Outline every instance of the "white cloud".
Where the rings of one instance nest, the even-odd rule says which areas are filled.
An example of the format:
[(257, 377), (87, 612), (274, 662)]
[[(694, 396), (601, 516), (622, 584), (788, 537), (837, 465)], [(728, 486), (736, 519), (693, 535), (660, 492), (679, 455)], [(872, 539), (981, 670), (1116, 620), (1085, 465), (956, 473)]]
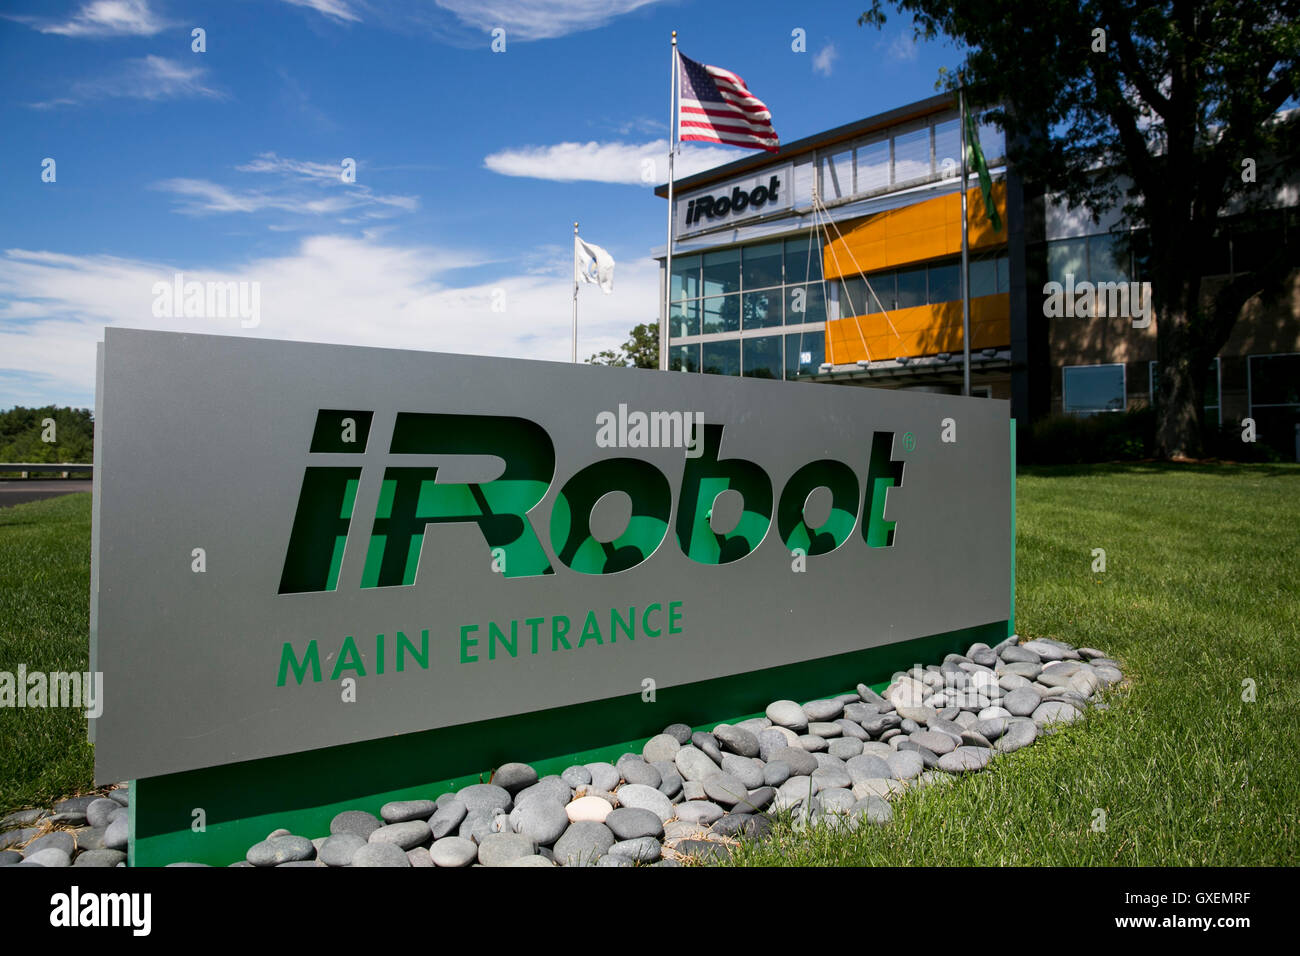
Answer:
[(499, 27), (506, 29), (507, 44), (511, 39), (526, 40), (549, 39), (597, 28), (618, 17), (661, 0), (435, 0), (438, 6), (452, 13), (465, 24), (487, 32)]
[[(653, 186), (666, 181), (668, 140), (662, 139), (642, 144), (615, 142), (567, 142), (545, 146), (528, 146), (505, 149), (485, 157), (484, 167), (503, 175), (534, 178), (565, 182), (584, 181)], [(721, 147), (683, 145), (674, 163), (675, 178), (681, 178), (735, 160), (738, 156), (737, 152)]]
[(634, 134), (645, 135), (662, 135), (668, 126), (665, 121), (642, 116), (623, 121), (613, 125), (613, 129), (618, 135), (625, 136)]
[[(568, 247), (553, 252), (559, 259), (548, 272), (522, 272), (515, 263), (488, 279), (463, 286), (449, 283), (448, 275), (461, 268), (491, 269), (487, 259), (467, 251), (385, 244), (375, 233), (359, 238), (320, 235), (304, 239), (293, 254), (250, 261), (234, 268), (210, 269), (104, 256), (78, 256), (18, 249), (0, 255), (0, 406), (90, 403), (93, 397), (95, 345), (108, 325), (142, 328), (568, 361), (572, 289)], [(581, 357), (622, 344), (633, 325), (655, 319), (658, 306), (658, 268), (651, 259), (618, 261), (612, 296), (584, 288), (579, 301), (579, 353)], [(155, 318), (152, 313), (154, 282), (170, 282), (177, 271), (191, 281), (259, 281), (261, 325), (245, 331), (237, 319)], [(496, 290), (504, 291), (505, 311), (492, 311)]]
[(264, 173), (284, 173), (291, 174), (305, 180), (340, 182), (341, 165), (332, 165), (328, 163), (297, 160), (285, 157), (280, 157), (274, 152), (266, 152), (259, 155), (248, 163), (235, 167), (238, 171)]
[(149, 9), (147, 0), (95, 0), (84, 5), (70, 20), (63, 22), (43, 22), (30, 18), (20, 18), (40, 32), (75, 37), (146, 36), (156, 35), (168, 25)]
[(360, 18), (353, 10), (346, 0), (285, 0), (288, 4), (309, 8), (331, 19), (342, 22), (359, 22)]
[(125, 61), (116, 72), (93, 81), (82, 81), (75, 84), (70, 96), (33, 104), (34, 108), (44, 109), (64, 105), (78, 105), (89, 101), (106, 98), (128, 98), (155, 101), (167, 99), (196, 98), (225, 99), (226, 93), (207, 85), (208, 70), (202, 66), (187, 66), (179, 61), (153, 55), (149, 55), (142, 58)]
[(814, 71), (829, 77), (832, 73), (834, 61), (838, 58), (838, 52), (834, 44), (830, 43), (823, 47), (813, 58), (813, 67)]
[(176, 207), (178, 211), (190, 214), (239, 212), (248, 213), (274, 207), (274, 200), (261, 193), (251, 192), (238, 193), (206, 180), (174, 178), (155, 184), (157, 188), (186, 198)]
[[(376, 193), (365, 183), (344, 183), (341, 178), (342, 164), (292, 159), (268, 152), (260, 154), (252, 161), (235, 167), (239, 172), (271, 175), (273, 181), (267, 189), (233, 188), (204, 179), (178, 177), (155, 183), (154, 187), (179, 197), (174, 210), (180, 213), (194, 215), (279, 211), (297, 214), (334, 215), (348, 211), (357, 212), (365, 219), (388, 218), (395, 210), (412, 211), (419, 207), (419, 197)], [(302, 183), (335, 191), (330, 196), (300, 188)]]
[(908, 34), (899, 34), (889, 43), (887, 51), (890, 58), (897, 61), (909, 61), (917, 59), (918, 47), (914, 38)]

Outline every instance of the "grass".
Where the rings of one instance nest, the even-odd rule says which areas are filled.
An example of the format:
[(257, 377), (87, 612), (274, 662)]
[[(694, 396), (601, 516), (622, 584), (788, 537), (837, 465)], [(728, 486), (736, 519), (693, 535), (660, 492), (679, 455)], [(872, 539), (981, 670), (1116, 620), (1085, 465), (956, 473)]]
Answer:
[[(1121, 660), (1132, 683), (1110, 696), (1112, 707), (996, 761), (988, 771), (894, 800), (895, 822), (850, 833), (817, 828), (799, 835), (780, 822), (768, 842), (736, 851), (736, 865), (1295, 865), (1300, 862), (1300, 754), (1295, 746), (1300, 691), (1300, 467), (1283, 465), (1173, 466), (1139, 464), (1031, 469), (1018, 476), (1017, 615), (1022, 637), (1048, 636), (1099, 648)], [(76, 495), (0, 510), (0, 672), (25, 662), (30, 670), (86, 669), (90, 496)], [(91, 787), (91, 756), (83, 720), (74, 710), (0, 710), (0, 811), (49, 801)], [(1106, 572), (1092, 573), (1093, 548), (1106, 549)], [(1255, 681), (1257, 700), (1244, 703), (1242, 681)], [(1105, 830), (1093, 830), (1097, 809), (1105, 812)]]
[[(84, 672), (88, 669), (89, 585), (91, 502), (87, 492), (0, 509), (0, 671), (15, 673), (20, 663), (30, 672)], [(19, 709), (0, 706), (0, 813), (16, 807), (46, 806), (59, 797), (91, 790), (94, 751), (87, 739), (86, 721), (81, 710), (56, 707)]]
[[(1124, 663), (1130, 686), (1109, 694), (1111, 707), (995, 762), (985, 772), (895, 799), (892, 826), (796, 834), (788, 824), (778, 824), (770, 841), (737, 850), (736, 865), (1158, 865), (1189, 866), (1296, 865), (1300, 860), (1300, 759), (1295, 744), (1300, 698), (1300, 467), (1271, 465), (1221, 466), (1134, 465), (1043, 468), (1020, 473), (1018, 480), (1017, 624), (1022, 637), (1053, 637), (1104, 650)], [(1093, 548), (1106, 550), (1106, 572), (1092, 573)], [(1256, 682), (1256, 702), (1243, 702), (1243, 680)], [(1098, 810), (1105, 811), (1104, 830), (1093, 830)]]

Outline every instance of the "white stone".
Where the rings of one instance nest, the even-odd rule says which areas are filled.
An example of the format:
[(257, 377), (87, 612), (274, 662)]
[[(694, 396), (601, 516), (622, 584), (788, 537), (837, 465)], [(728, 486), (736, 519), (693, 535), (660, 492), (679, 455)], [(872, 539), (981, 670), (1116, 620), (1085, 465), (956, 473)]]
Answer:
[(587, 821), (603, 823), (614, 807), (604, 798), (593, 796), (583, 796), (567, 804), (565, 809), (570, 822), (576, 822)]

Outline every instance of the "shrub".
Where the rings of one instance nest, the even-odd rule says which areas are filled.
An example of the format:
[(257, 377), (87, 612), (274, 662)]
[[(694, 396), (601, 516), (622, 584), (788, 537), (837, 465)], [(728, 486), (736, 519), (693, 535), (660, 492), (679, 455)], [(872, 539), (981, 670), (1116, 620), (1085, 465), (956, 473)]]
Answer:
[(1150, 408), (1144, 407), (1127, 412), (1099, 414), (1091, 416), (1055, 415), (1036, 421), (1030, 428), (1028, 447), (1019, 452), (1020, 459), (1027, 464), (1075, 464), (1108, 461), (1138, 460), (1153, 455), (1156, 416)]

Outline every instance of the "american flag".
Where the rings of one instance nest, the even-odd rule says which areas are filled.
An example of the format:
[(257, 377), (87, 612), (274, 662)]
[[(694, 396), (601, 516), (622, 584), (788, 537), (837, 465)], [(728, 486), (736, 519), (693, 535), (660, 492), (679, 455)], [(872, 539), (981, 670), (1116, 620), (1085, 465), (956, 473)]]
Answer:
[(779, 139), (771, 123), (771, 115), (766, 105), (752, 94), (739, 76), (727, 70), (699, 63), (679, 54), (680, 64), (679, 124), (681, 141), (705, 141), (776, 152), (779, 148)]

